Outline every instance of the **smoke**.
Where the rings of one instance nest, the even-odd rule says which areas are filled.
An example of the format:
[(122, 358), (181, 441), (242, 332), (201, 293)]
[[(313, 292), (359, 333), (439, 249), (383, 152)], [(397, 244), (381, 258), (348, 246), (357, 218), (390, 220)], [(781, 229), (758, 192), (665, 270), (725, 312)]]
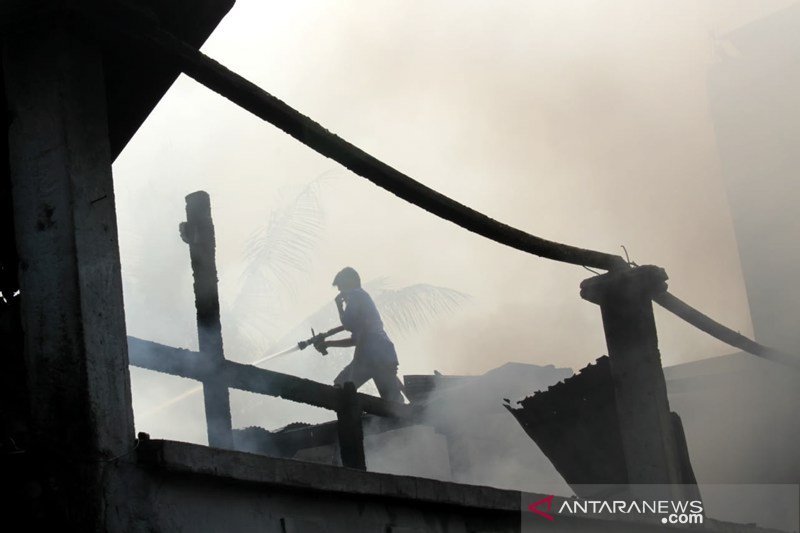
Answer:
[[(203, 51), (377, 157), (438, 190), (503, 221), (546, 238), (615, 253), (625, 244), (634, 261), (666, 267), (674, 293), (723, 323), (750, 336), (753, 330), (709, 101), (708, 73), (719, 59), (714, 37), (790, 5), (788, 0), (473, 2), (285, 3), (239, 0)], [(296, 323), (334, 296), (329, 279), (343, 265), (354, 265), (366, 279), (389, 276), (399, 284), (428, 283), (473, 295), (470, 308), (437, 321), (432, 329), (397, 341), (401, 373), (479, 374), (512, 361), (579, 369), (606, 351), (598, 308), (578, 297), (578, 283), (592, 274), (578, 267), (544, 261), (485, 240), (435, 218), (342, 170), (343, 179), (320, 198), (326, 210), (326, 232), (302, 278), (303, 291), (273, 310), (285, 323)], [(200, 189), (210, 192), (217, 233), (217, 256), (222, 303), (235, 297), (246, 262), (246, 240), (278, 204), (280, 185), (338, 170), (336, 165), (192, 81), (181, 76), (115, 164), (115, 172), (128, 332), (142, 338), (193, 349), (196, 338), (188, 252), (176, 236), (185, 194)], [(656, 308), (661, 353), (666, 366), (727, 354), (731, 349)], [(154, 424), (158, 436), (204, 441), (202, 401), (184, 403)], [(145, 371), (133, 371), (135, 414), (188, 387), (169, 377), (156, 386)], [(330, 419), (332, 413), (264, 397), (265, 425)], [(296, 373), (313, 376), (321, 361), (300, 353)], [(347, 353), (328, 360), (331, 372), (347, 363)], [(724, 442), (724, 435), (710, 432), (688, 438)], [(223, 319), (223, 334), (237, 326)]]
[[(516, 226), (550, 238), (614, 253), (624, 243), (638, 262), (665, 266), (675, 292), (742, 333), (751, 333), (745, 295), (708, 113), (706, 73), (713, 60), (710, 30), (722, 31), (775, 9), (786, 2), (550, 2), (393, 4), (350, 7), (324, 2), (295, 5), (240, 1), (204, 50), (370, 152), (443, 192)], [(219, 245), (218, 256), (223, 298), (235, 291), (244, 260), (244, 242), (274, 205), (277, 189), (288, 180), (301, 183), (336, 166), (190, 80), (181, 77), (116, 163), (126, 276), (134, 274), (131, 261), (158, 263), (144, 282), (153, 293), (179, 295), (168, 302), (126, 291), (130, 328), (150, 339), (158, 317), (171, 317), (155, 341), (191, 337), (191, 295), (183, 288), (188, 271), (184, 250), (167, 240), (182, 215), (182, 196), (198, 188), (211, 192)], [(447, 325), (449, 330), (468, 331), (477, 323), (509, 351), (524, 351), (528, 361), (581, 366), (603, 350), (596, 308), (577, 297), (577, 284), (590, 273), (575, 267), (543, 261), (486, 241), (426, 214), (342, 170), (346, 182), (324, 198), (330, 231), (304, 281), (309, 293), (277, 311), (284, 316), (300, 316), (330, 297), (329, 277), (342, 264), (357, 264), (367, 278), (387, 275), (401, 282), (427, 282), (471, 293), (482, 306), (471, 319)], [(403, 371), (428, 371), (441, 356), (460, 361), (487, 360), (460, 337), (433, 332), (403, 352)], [(665, 315), (659, 325), (668, 364), (725, 353), (725, 347)], [(456, 364), (447, 371), (480, 372), (504, 362), (500, 357), (481, 365)], [(141, 205), (149, 205), (146, 224), (137, 215)]]

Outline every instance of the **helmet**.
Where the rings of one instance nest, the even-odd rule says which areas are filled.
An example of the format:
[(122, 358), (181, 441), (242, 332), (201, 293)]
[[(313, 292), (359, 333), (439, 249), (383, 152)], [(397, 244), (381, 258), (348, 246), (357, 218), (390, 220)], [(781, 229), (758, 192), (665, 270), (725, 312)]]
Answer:
[(360, 277), (356, 270), (351, 267), (345, 267), (335, 275), (332, 285), (341, 287), (343, 285), (347, 286), (360, 287), (361, 283)]

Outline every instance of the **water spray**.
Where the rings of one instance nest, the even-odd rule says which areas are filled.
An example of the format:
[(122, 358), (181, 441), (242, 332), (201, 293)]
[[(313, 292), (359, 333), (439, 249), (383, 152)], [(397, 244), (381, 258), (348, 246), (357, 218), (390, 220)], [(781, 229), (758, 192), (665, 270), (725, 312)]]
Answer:
[(262, 358), (252, 363), (252, 364), (257, 365), (272, 359), (285, 355), (296, 352), (301, 350), (300, 345), (295, 345), (286, 349), (273, 353)]

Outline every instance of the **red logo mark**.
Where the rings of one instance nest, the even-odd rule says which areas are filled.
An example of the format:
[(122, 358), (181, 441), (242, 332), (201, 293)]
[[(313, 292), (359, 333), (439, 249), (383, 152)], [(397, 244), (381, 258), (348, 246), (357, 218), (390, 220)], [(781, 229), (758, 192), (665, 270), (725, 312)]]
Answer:
[(528, 506), (528, 510), (533, 512), (546, 519), (550, 521), (554, 521), (554, 516), (551, 515), (536, 508), (540, 505), (546, 503), (547, 505), (547, 511), (551, 511), (552, 502), (555, 495), (550, 495), (538, 501), (533, 503)]

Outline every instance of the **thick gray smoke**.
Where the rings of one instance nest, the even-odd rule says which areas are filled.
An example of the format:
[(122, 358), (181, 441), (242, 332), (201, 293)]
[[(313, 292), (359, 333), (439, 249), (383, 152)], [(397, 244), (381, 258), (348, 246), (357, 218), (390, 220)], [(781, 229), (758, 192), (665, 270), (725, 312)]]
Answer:
[[(619, 254), (624, 243), (634, 261), (665, 267), (673, 292), (727, 325), (750, 336), (753, 332), (710, 101), (708, 75), (719, 61), (725, 33), (790, 5), (788, 0), (476, 2), (472, 1), (349, 3), (326, 1), (294, 3), (240, 0), (203, 50), (372, 154), (430, 186), (496, 218), (546, 238)], [(222, 308), (230, 310), (242, 284), (248, 238), (285, 204), (289, 189), (330, 171), (342, 177), (320, 196), (326, 227), (295, 292), (285, 299), (266, 294), (259, 300), (272, 314), (259, 318), (265, 331), (286, 331), (334, 297), (331, 276), (344, 265), (356, 266), (367, 280), (387, 276), (400, 286), (424, 282), (473, 295), (470, 305), (397, 342), (402, 373), (481, 374), (511, 361), (578, 369), (606, 351), (598, 308), (578, 297), (579, 281), (593, 274), (576, 267), (544, 261), (494, 244), (437, 219), (358, 178), (190, 80), (181, 77), (115, 164), (128, 333), (170, 345), (196, 347), (188, 252), (177, 236), (185, 194), (200, 189), (210, 192), (217, 235)], [(204, 442), (205, 430), (200, 395), (151, 417), (143, 414), (194, 385), (133, 370), (136, 427), (162, 437)], [(660, 345), (665, 366), (729, 354), (732, 350), (657, 308)], [(259, 418), (238, 423), (277, 427), (295, 420), (330, 420), (331, 413), (270, 398), (260, 400)], [(705, 404), (687, 424), (688, 436), (707, 450), (726, 445), (725, 427), (700, 423), (717, 406)], [(348, 361), (346, 352), (324, 362), (303, 352), (293, 361), (292, 372), (325, 380)], [(234, 316), (222, 313), (228, 358), (249, 362), (257, 357), (236, 346)], [(797, 264), (797, 248), (775, 251), (774, 260)], [(699, 472), (719, 472), (720, 464), (694, 464)], [(796, 408), (795, 397), (787, 394), (778, 411)], [(233, 391), (234, 404), (250, 396)], [(745, 98), (737, 103), (745, 109), (756, 105)], [(746, 428), (760, 413), (740, 421)]]

